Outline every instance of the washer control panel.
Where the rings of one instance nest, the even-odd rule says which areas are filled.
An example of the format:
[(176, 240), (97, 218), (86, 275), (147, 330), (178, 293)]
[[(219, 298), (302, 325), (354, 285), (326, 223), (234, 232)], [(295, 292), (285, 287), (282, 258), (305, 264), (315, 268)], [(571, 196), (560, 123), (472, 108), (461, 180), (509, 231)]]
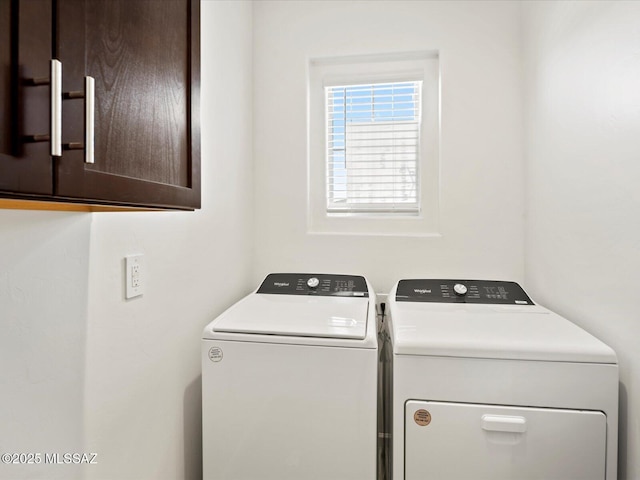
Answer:
[(274, 273), (267, 276), (256, 293), (269, 294), (306, 295), (329, 296), (369, 297), (366, 280), (361, 276), (326, 274), (284, 273)]
[(412, 279), (410, 280), (401, 280), (398, 284), (396, 295), (396, 301), (420, 302), (453, 303), (498, 304), (525, 305), (535, 305), (520, 286), (514, 282), (479, 280), (453, 280), (431, 279)]

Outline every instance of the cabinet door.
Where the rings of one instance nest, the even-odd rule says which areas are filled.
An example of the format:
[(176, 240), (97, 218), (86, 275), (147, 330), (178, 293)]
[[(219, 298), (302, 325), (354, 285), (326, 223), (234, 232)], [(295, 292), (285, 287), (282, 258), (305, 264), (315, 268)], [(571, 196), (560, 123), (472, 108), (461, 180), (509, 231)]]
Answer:
[[(57, 32), (54, 53), (63, 63), (63, 92), (83, 92), (85, 75), (95, 78), (95, 164), (85, 163), (84, 149), (65, 149), (59, 161), (54, 185), (56, 196), (90, 202), (161, 207), (200, 208), (199, 91), (199, 0), (58, 0), (55, 27)], [(84, 145), (84, 101), (81, 97), (63, 100), (63, 145)]]
[[(50, 144), (48, 140), (35, 143), (26, 142), (27, 137), (50, 135), (50, 93), (48, 79), (50, 74), (52, 13), (50, 0), (0, 0), (0, 190), (5, 195), (33, 194), (40, 195), (51, 195), (53, 186), (52, 175), (52, 160), (50, 156)], [(35, 86), (33, 79), (38, 79)]]

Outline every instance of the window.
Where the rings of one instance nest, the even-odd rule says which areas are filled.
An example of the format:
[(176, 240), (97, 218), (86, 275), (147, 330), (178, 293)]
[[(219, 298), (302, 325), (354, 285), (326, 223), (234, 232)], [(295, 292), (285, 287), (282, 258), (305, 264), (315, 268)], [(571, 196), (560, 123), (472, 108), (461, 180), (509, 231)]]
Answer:
[(396, 212), (419, 213), (419, 157), (422, 81), (414, 81), (325, 87), (327, 128), (327, 168), (326, 173), (327, 195), (327, 212)]
[(439, 204), (439, 169), (438, 158), (440, 90), (437, 52), (413, 52), (398, 54), (313, 59), (309, 61), (308, 186), (308, 229), (309, 233), (412, 235), (437, 235)]

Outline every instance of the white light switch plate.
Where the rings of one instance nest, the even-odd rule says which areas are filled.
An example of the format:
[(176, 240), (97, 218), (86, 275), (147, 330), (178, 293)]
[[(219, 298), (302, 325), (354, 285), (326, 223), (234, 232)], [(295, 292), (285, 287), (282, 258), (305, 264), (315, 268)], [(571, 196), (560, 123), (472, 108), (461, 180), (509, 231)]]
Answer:
[(125, 270), (126, 298), (129, 299), (142, 295), (144, 292), (144, 265), (142, 253), (137, 255), (130, 255), (125, 257)]

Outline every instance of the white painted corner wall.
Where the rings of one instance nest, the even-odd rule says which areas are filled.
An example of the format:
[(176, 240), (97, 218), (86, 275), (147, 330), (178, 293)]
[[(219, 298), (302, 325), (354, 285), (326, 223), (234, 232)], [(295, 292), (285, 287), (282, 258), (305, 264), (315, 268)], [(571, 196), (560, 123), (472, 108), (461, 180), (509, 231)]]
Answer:
[(0, 453), (40, 453), (40, 464), (0, 464), (0, 479), (32, 479), (73, 480), (81, 478), (81, 469), (76, 466), (45, 464), (44, 454), (84, 451), (83, 411), (85, 394), (88, 275), (90, 256), (91, 215), (79, 213), (16, 211), (0, 209)]
[(526, 119), (526, 187), (527, 197), (526, 250), (526, 286), (540, 302), (566, 316), (611, 346), (617, 352), (620, 368), (619, 479), (640, 479), (640, 349), (639, 296), (637, 290), (640, 279), (640, 81), (640, 1), (547, 2), (532, 1), (524, 4), (523, 13)]

